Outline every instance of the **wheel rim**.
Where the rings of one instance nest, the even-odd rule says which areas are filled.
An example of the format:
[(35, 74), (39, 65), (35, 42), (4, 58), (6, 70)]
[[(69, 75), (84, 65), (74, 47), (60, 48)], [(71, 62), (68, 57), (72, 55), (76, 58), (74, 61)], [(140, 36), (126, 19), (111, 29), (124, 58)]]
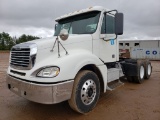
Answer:
[(152, 65), (148, 64), (148, 72), (147, 70), (149, 76), (151, 73), (151, 66)]
[(144, 66), (141, 66), (140, 69), (140, 76), (142, 80), (144, 77)]
[(81, 99), (84, 104), (87, 105), (91, 104), (95, 98), (96, 94), (96, 85), (94, 81), (90, 79), (86, 81), (83, 85), (81, 91)]

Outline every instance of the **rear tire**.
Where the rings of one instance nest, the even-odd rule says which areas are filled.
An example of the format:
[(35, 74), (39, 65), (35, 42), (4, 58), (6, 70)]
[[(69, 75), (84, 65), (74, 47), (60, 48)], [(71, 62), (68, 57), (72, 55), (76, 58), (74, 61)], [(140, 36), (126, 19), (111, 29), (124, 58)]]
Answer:
[(145, 74), (144, 78), (147, 79), (149, 79), (151, 75), (152, 71), (152, 69), (151, 62), (148, 60), (146, 60), (145, 63)]
[(84, 70), (79, 72), (75, 79), (73, 88), (71, 98), (72, 99), (68, 100), (70, 107), (74, 110), (78, 112), (83, 114), (86, 113), (90, 112), (96, 105), (100, 95), (100, 84), (99, 80), (97, 76), (94, 72), (86, 70)]
[(137, 76), (134, 77), (134, 81), (141, 84), (144, 80), (145, 72), (144, 62), (142, 61), (138, 61), (137, 66), (137, 73), (138, 71)]
[(133, 76), (126, 76), (128, 82), (133, 82), (134, 80)]

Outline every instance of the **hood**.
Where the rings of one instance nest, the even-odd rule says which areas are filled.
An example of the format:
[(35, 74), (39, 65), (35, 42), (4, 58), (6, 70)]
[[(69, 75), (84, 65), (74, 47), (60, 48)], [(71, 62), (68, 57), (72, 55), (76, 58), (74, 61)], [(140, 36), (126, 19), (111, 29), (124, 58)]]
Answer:
[[(91, 40), (92, 38), (92, 36), (88, 34), (84, 35), (85, 34), (81, 35), (69, 35), (68, 39), (66, 41), (62, 41), (59, 36), (59, 40), (63, 45), (67, 45), (71, 44), (75, 43), (73, 44), (81, 42), (88, 40)], [(27, 42), (27, 45), (29, 43), (33, 43), (37, 44), (39, 50), (40, 49), (52, 48), (56, 39), (56, 36), (53, 37), (47, 38), (34, 40), (32, 41)]]

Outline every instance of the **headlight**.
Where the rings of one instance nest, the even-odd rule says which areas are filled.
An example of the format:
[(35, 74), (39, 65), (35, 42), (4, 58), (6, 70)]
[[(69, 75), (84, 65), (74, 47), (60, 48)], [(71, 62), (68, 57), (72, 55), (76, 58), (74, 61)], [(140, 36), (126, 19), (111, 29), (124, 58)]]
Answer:
[(30, 56), (37, 54), (37, 47), (35, 43), (33, 47), (32, 46), (30, 52)]
[(60, 71), (61, 70), (57, 67), (49, 67), (45, 68), (39, 71), (37, 75), (39, 77), (54, 77), (58, 75)]

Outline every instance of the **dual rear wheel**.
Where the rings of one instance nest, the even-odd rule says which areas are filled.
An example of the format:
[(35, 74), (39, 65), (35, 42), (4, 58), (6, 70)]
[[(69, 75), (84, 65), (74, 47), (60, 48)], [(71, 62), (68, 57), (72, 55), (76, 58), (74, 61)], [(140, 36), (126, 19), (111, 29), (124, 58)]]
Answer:
[(151, 75), (152, 69), (151, 62), (150, 61), (146, 61), (145, 68), (145, 74), (144, 78), (147, 79), (149, 79)]
[(148, 60), (139, 60), (137, 63), (137, 76), (127, 76), (127, 80), (130, 82), (133, 82), (142, 83), (144, 79), (149, 79), (151, 75), (152, 69), (151, 62)]

